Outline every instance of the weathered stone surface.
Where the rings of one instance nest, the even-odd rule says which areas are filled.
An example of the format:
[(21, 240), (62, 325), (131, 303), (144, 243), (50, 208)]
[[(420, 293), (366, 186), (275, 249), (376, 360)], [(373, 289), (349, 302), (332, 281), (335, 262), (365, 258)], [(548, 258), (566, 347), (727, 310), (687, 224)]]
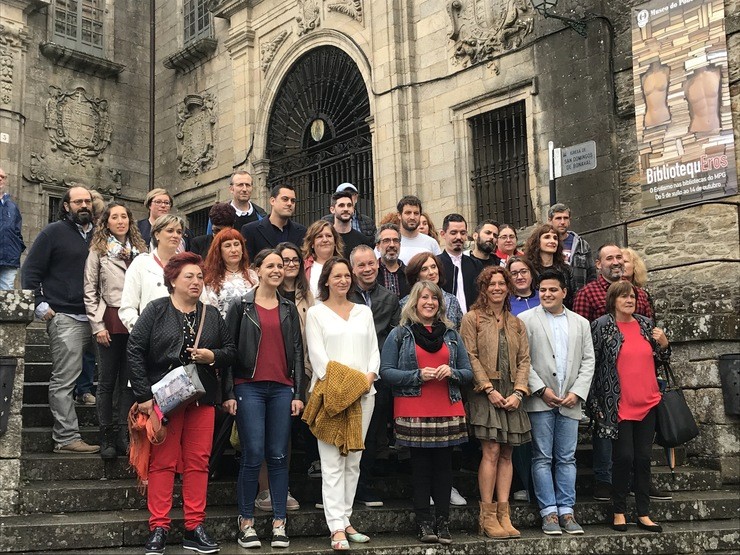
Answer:
[(687, 403), (691, 409), (697, 422), (707, 424), (717, 423), (718, 424), (733, 424), (737, 425), (740, 421), (739, 417), (730, 416), (725, 413), (722, 390), (718, 388), (706, 388), (697, 390), (685, 390), (684, 393)]
[[(0, 293), (0, 321), (4, 324), (14, 322), (27, 324), (33, 320), (34, 300), (32, 292), (21, 290), (2, 290)], [(0, 334), (0, 352), (4, 349), (4, 340)]]
[(736, 454), (731, 455), (724, 455), (719, 458), (722, 482), (726, 484), (736, 484), (740, 483), (740, 457)]
[(733, 424), (728, 425), (716, 424), (699, 424), (700, 435), (686, 445), (686, 447), (690, 455), (718, 457), (722, 455), (737, 455), (740, 451), (740, 426)]
[[(12, 515), (16, 514), (18, 505), (19, 491), (16, 489), (0, 489), (0, 517)], [(2, 521), (0, 521), (0, 537), (2, 534)], [(0, 540), (0, 552), (3, 551), (2, 542)]]
[(0, 459), (5, 459), (20, 458), (21, 452), (21, 418), (20, 414), (11, 414), (9, 418), (7, 431), (0, 439)]
[(20, 459), (0, 459), (0, 487), (4, 490), (9, 490), (18, 489), (20, 482)]

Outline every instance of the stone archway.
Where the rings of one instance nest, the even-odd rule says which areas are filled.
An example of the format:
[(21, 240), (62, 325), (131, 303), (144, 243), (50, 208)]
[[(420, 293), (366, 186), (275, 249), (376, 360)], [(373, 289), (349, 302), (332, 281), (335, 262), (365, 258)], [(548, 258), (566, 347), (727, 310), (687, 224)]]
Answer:
[(277, 92), (268, 123), (266, 153), (269, 165), (268, 187), (287, 181), (295, 186), (298, 199), (296, 220), (307, 225), (328, 213), (331, 195), (341, 182), (352, 182), (361, 192), (358, 209), (362, 213), (374, 218), (374, 192), (369, 98), (363, 78), (354, 61), (342, 50), (333, 46), (320, 46), (306, 53), (297, 60), (284, 77)]

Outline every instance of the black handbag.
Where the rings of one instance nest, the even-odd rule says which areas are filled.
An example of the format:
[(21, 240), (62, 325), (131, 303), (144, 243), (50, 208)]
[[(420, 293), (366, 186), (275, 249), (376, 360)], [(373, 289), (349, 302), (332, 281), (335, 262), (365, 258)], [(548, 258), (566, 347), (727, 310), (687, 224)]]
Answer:
[(666, 448), (672, 448), (685, 444), (699, 435), (699, 430), (692, 413), (684, 397), (682, 390), (676, 381), (675, 376), (668, 362), (663, 362), (663, 367), (665, 375), (665, 389), (660, 402), (657, 407), (657, 419), (656, 444)]

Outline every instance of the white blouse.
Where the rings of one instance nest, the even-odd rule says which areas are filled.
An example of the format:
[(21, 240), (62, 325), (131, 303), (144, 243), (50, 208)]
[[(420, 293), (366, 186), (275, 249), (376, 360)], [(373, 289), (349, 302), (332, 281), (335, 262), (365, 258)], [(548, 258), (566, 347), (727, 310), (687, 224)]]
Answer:
[[(380, 363), (380, 356), (371, 308), (355, 303), (350, 312), (349, 319), (345, 320), (323, 304), (316, 304), (308, 309), (306, 319), (306, 339), (309, 357), (313, 370), (311, 385), (311, 391), (317, 380), (325, 378), (327, 363), (332, 360), (366, 373), (378, 374)], [(374, 385), (368, 394), (375, 394)]]
[(250, 269), (248, 272), (252, 283), (247, 282), (241, 274), (237, 274), (227, 273), (218, 294), (209, 286), (205, 287), (201, 296), (201, 301), (205, 303), (217, 307), (222, 317), (225, 318), (228, 310), (231, 305), (240, 302), (248, 291), (255, 288), (258, 282), (258, 277), (255, 271)]
[(153, 253), (143, 253), (134, 258), (126, 272), (119, 311), (119, 317), (130, 333), (140, 315), (149, 302), (155, 299), (170, 295), (166, 286), (162, 267), (154, 258)]

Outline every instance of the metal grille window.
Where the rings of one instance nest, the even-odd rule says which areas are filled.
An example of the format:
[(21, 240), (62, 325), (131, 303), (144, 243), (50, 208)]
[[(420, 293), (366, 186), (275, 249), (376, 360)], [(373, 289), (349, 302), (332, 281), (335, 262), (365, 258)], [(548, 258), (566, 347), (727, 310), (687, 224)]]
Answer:
[(207, 0), (184, 0), (184, 44), (186, 46), (202, 38), (212, 37), (212, 32), (211, 15), (207, 7)]
[(472, 135), (474, 168), (471, 173), (471, 180), (475, 193), (478, 221), (489, 218), (512, 224), (516, 227), (524, 227), (534, 223), (529, 189), (528, 172), (528, 157), (525, 102), (521, 101), (504, 107), (478, 115), (469, 119)]
[(57, 0), (54, 4), (54, 40), (62, 45), (97, 55), (103, 55), (103, 34), (104, 0)]
[(195, 237), (207, 234), (206, 233), (208, 221), (208, 215), (211, 207), (198, 210), (191, 213), (187, 214), (187, 218), (191, 237)]
[(50, 196), (48, 200), (48, 223), (51, 223), (57, 220), (59, 212), (61, 205), (61, 198), (55, 197)]

